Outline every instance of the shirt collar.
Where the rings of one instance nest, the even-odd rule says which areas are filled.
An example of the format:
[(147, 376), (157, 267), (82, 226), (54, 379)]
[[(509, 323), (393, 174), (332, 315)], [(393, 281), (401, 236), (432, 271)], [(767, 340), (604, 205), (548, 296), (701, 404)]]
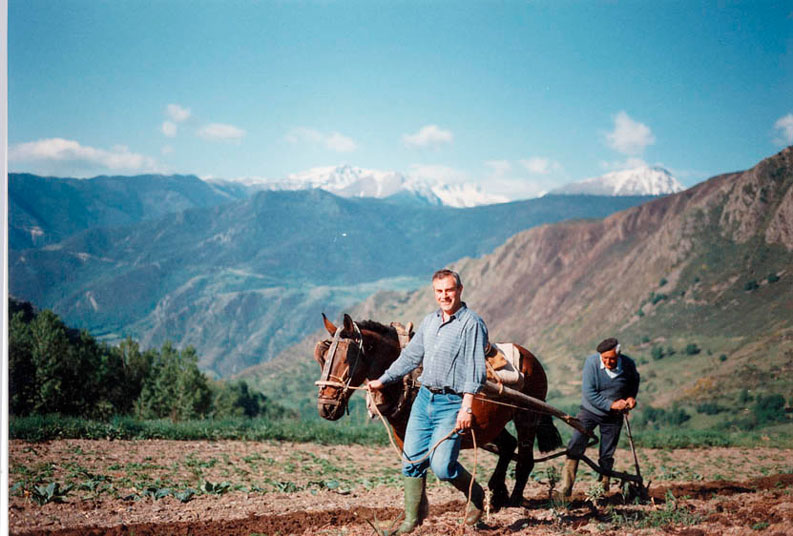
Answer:
[(605, 371), (609, 377), (613, 378), (619, 375), (623, 372), (622, 365), (622, 357), (618, 355), (617, 361), (617, 365), (615, 369), (611, 370), (606, 368), (601, 357), (598, 354), (598, 360), (600, 365), (600, 369)]
[[(461, 306), (449, 317), (449, 322), (453, 319), (458, 318), (467, 308), (466, 302), (461, 302)], [(443, 312), (439, 307), (436, 312), (436, 317), (443, 321)]]

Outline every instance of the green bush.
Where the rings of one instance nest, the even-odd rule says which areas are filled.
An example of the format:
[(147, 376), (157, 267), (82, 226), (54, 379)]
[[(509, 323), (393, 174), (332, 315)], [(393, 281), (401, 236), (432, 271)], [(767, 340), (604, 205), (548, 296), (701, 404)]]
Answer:
[(710, 415), (715, 415), (725, 411), (727, 411), (727, 409), (720, 406), (714, 402), (706, 402), (700, 404), (696, 407), (696, 411), (703, 414)]
[(768, 284), (778, 282), (780, 278), (777, 274), (772, 272), (767, 276), (767, 280)]
[(653, 346), (651, 350), (651, 355), (654, 360), (659, 360), (663, 358), (665, 354), (663, 348), (660, 346)]
[(763, 424), (782, 421), (786, 420), (785, 411), (785, 400), (783, 395), (779, 394), (771, 394), (764, 396), (762, 395), (758, 396), (752, 410), (757, 419), (759, 424)]
[(759, 285), (756, 280), (750, 280), (745, 283), (744, 288), (745, 291), (753, 291), (759, 288)]
[(690, 343), (686, 346), (684, 351), (686, 355), (694, 355), (698, 354), (702, 351), (701, 350), (696, 343)]

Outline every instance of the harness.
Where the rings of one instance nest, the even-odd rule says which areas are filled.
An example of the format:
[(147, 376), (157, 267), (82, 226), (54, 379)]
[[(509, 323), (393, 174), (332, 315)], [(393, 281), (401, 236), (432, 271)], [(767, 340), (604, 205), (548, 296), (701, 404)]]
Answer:
[(363, 341), (363, 337), (357, 323), (353, 322), (354, 333), (353, 342), (357, 339), (356, 344), (352, 347), (358, 348), (351, 368), (349, 365), (343, 372), (341, 376), (336, 376), (331, 373), (336, 355), (339, 346), (349, 346), (351, 339), (343, 339), (341, 335), (343, 327), (337, 328), (327, 354), (321, 377), (315, 384), (320, 387), (334, 387), (341, 390), (341, 396), (337, 396), (332, 398), (324, 397), (320, 394), (319, 399), (323, 404), (336, 405), (342, 404), (350, 389), (350, 385), (360, 360), (365, 356)]

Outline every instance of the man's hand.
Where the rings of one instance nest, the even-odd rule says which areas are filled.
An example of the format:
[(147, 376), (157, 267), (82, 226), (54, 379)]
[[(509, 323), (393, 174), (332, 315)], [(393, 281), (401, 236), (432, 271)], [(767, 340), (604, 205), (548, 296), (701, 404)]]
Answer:
[(611, 409), (615, 411), (620, 411), (620, 412), (625, 410), (628, 409), (628, 404), (626, 400), (620, 399), (614, 401), (611, 406)]
[(462, 432), (469, 429), (473, 426), (473, 414), (467, 412), (465, 407), (462, 407), (458, 413), (456, 421), (456, 428)]
[(463, 431), (470, 429), (473, 425), (473, 414), (468, 412), (468, 408), (471, 408), (473, 403), (474, 395), (470, 393), (464, 393), (463, 398), (463, 402), (459, 412), (458, 413), (456, 421), (456, 426), (458, 430)]
[(635, 408), (636, 404), (636, 400), (632, 397), (627, 397), (626, 402), (627, 406), (626, 411)]
[(380, 380), (376, 379), (368, 382), (367, 387), (372, 390), (381, 390), (384, 386), (384, 385)]

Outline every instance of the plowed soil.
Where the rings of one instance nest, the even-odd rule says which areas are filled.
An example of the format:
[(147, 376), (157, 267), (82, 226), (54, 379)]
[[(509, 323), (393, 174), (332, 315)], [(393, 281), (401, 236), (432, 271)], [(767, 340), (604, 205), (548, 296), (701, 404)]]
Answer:
[[(189, 535), (193, 536), (314, 535), (372, 535), (398, 521), (402, 511), (398, 456), (388, 447), (332, 446), (278, 442), (204, 441), (107, 441), (67, 440), (44, 443), (9, 442), (10, 489), (9, 522), (11, 535)], [(539, 464), (526, 490), (523, 506), (489, 513), (476, 528), (459, 525), (465, 498), (450, 486), (429, 478), (430, 517), (414, 534), (427, 535), (463, 534), (502, 535), (677, 534), (682, 536), (793, 535), (793, 451), (767, 448), (745, 449), (716, 448), (691, 450), (647, 450), (640, 452), (641, 472), (650, 485), (650, 501), (640, 505), (626, 500), (616, 491), (601, 497), (588, 468), (580, 469), (572, 503), (567, 508), (549, 501), (548, 469), (559, 471), (561, 460)], [(481, 451), (464, 453), (462, 462), (486, 482), (496, 458)], [(37, 504), (35, 490), (54, 482), (71, 488), (56, 501)], [(631, 453), (619, 450), (616, 469), (633, 472)]]

